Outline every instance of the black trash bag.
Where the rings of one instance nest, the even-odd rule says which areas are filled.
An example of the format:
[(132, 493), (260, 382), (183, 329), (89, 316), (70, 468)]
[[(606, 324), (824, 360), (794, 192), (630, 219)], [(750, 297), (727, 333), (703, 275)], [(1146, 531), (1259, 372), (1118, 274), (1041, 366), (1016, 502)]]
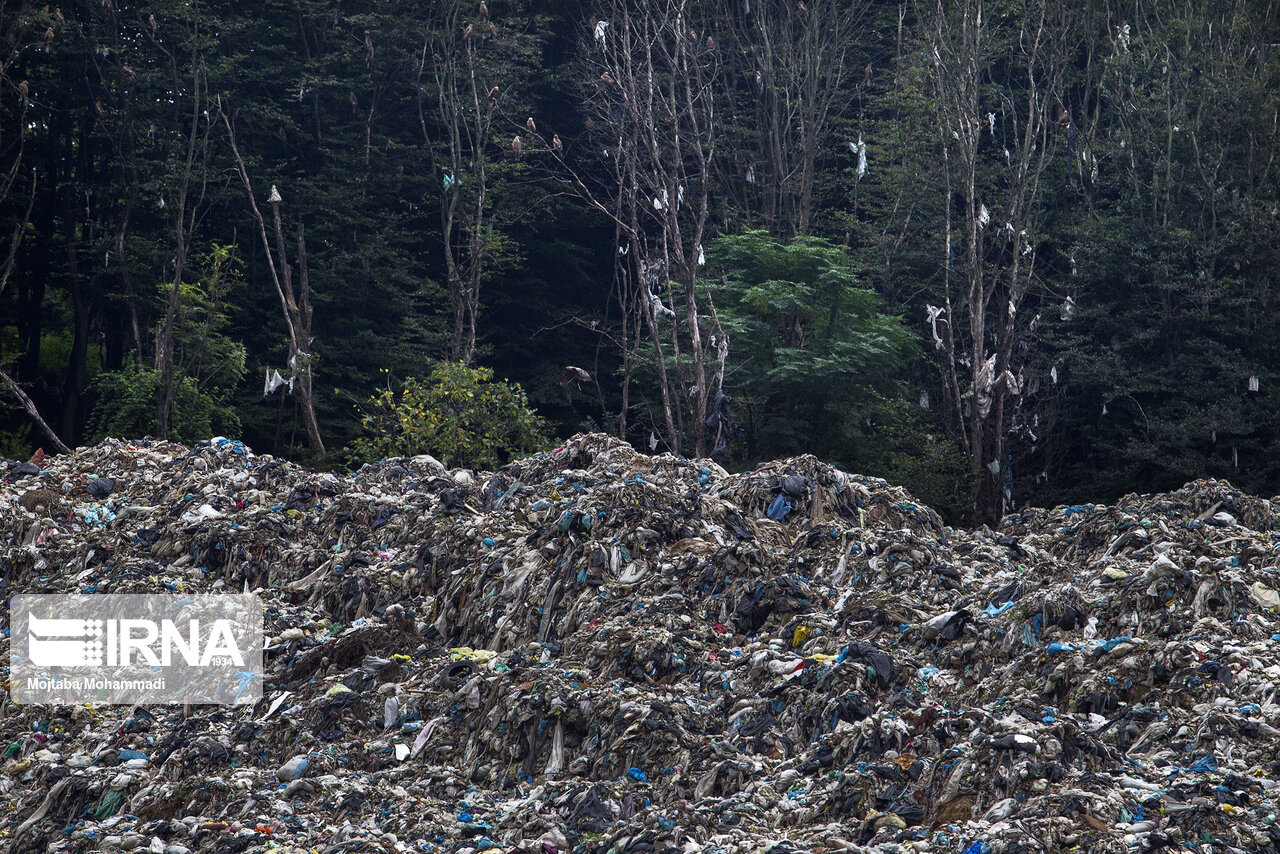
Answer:
[(738, 538), (744, 540), (754, 540), (754, 534), (748, 526), (740, 514), (732, 510), (726, 512), (724, 519), (726, 528)]
[(721, 389), (717, 391), (708, 406), (708, 414), (703, 422), (716, 443), (710, 457), (715, 458), (721, 456), (727, 450), (728, 440), (731, 436), (739, 441), (745, 440), (745, 433), (733, 420), (730, 414), (731, 399)]
[(920, 628), (925, 639), (934, 641), (939, 644), (956, 640), (963, 632), (965, 625), (972, 621), (972, 614), (966, 609), (946, 612), (925, 622)]
[(872, 644), (864, 642), (854, 642), (845, 647), (840, 656), (840, 661), (853, 661), (871, 667), (875, 672), (877, 680), (882, 688), (887, 688), (897, 681), (901, 669), (894, 664), (892, 656), (884, 652)]

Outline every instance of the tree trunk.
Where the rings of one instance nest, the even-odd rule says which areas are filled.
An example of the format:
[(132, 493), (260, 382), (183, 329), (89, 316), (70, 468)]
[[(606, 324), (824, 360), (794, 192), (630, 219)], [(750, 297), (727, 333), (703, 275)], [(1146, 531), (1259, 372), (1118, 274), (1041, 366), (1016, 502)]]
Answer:
[(0, 370), (0, 380), (23, 407), (28, 414), (46, 436), (59, 453), (70, 453), (71, 449), (65, 444), (42, 417), (34, 403), (13, 378), (4, 372)]
[(675, 423), (665, 356), (663, 350), (661, 333), (653, 304), (646, 300), (645, 311), (646, 321), (654, 347), (661, 399), (669, 449), (679, 455), (681, 446), (680, 435)]
[(303, 230), (299, 227), (299, 255), (302, 292), (300, 305), (294, 290), (292, 276), (286, 252), (279, 210), (280, 197), (274, 195), (271, 199), (278, 257), (273, 252), (263, 216), (258, 206), (246, 164), (239, 151), (233, 128), (219, 98), (215, 103), (228, 133), (229, 142), (237, 170), (248, 197), (251, 211), (259, 226), (259, 233), (290, 337), (290, 356), (300, 375), (301, 384), (304, 390), (299, 399), (311, 449), (318, 455), (326, 454), (315, 414), (311, 383), (312, 361), (312, 343), (311, 333), (312, 311), (309, 299), (309, 278)]
[(64, 375), (63, 388), (63, 403), (61, 419), (62, 433), (74, 442), (78, 431), (81, 397), (86, 384), (86, 362), (89, 332), (89, 309), (85, 286), (80, 274), (79, 251), (78, 206), (73, 202), (72, 187), (66, 187), (63, 192), (63, 236), (66, 252), (66, 274), (68, 291), (71, 298), (73, 340)]
[(73, 340), (68, 359), (64, 383), (64, 402), (61, 432), (74, 442), (80, 431), (82, 395), (87, 384), (87, 357), (90, 321), (90, 308), (85, 285), (73, 270), (73, 280), (70, 287), (73, 309)]
[(707, 385), (705, 354), (703, 346), (698, 315), (698, 306), (695, 292), (696, 284), (696, 258), (689, 263), (685, 290), (687, 321), (690, 327), (689, 331), (694, 368), (694, 381), (696, 390), (693, 403), (693, 426), (696, 457), (704, 457), (708, 455), (706, 426), (707, 404), (710, 391)]
[[(194, 231), (196, 216), (187, 217), (189, 190), (194, 171), (199, 139), (200, 120), (203, 106), (197, 36), (199, 36), (198, 22), (192, 34), (190, 62), (192, 99), (191, 116), (187, 135), (185, 157), (172, 205), (174, 241), (174, 271), (164, 316), (157, 330), (154, 365), (160, 376), (156, 405), (156, 420), (161, 438), (168, 438), (177, 376), (173, 330), (179, 313), (182, 281), (190, 251), (190, 242)], [(175, 91), (180, 87), (176, 58), (170, 55)]]
[[(312, 308), (310, 302), (310, 286), (308, 259), (303, 225), (299, 224), (297, 241), (300, 278), (300, 302), (298, 316), (301, 340), (305, 342), (306, 354), (298, 354), (300, 373), (300, 401), (310, 446), (315, 453), (322, 455), (326, 453), (315, 412), (312, 390)], [(273, 204), (273, 211), (278, 206)], [(279, 222), (277, 213), (277, 228)]]

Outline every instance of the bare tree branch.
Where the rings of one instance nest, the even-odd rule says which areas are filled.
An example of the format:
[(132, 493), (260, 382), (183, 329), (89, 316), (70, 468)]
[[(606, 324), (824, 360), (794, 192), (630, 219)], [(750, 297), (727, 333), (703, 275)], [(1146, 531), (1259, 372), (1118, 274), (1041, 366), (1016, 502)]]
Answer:
[(31, 418), (60, 453), (71, 453), (71, 449), (63, 442), (43, 418), (34, 403), (14, 379), (4, 371), (0, 371), (0, 381), (19, 402)]
[(312, 312), (309, 300), (310, 287), (304, 235), (301, 225), (298, 232), (298, 245), (302, 298), (300, 303), (294, 289), (291, 270), (285, 249), (283, 227), (279, 212), (280, 197), (274, 187), (271, 199), (277, 247), (273, 252), (263, 216), (258, 206), (246, 164), (239, 150), (232, 124), (219, 96), (214, 102), (226, 128), (237, 171), (246, 190), (251, 212), (259, 227), (259, 232), (273, 282), (280, 300), (290, 339), (290, 361), (299, 378), (299, 399), (310, 448), (318, 455), (326, 454), (315, 413), (312, 389)]

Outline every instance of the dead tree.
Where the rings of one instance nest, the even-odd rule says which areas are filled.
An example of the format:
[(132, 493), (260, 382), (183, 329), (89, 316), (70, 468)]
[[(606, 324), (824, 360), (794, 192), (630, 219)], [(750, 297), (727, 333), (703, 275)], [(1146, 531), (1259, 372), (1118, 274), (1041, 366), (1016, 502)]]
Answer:
[[(26, 180), (25, 204), (20, 205), (21, 215), (14, 218), (11, 229), (3, 237), (5, 244), (0, 251), (0, 295), (4, 292), (17, 263), (19, 251), (31, 219), (36, 193), (36, 172), (23, 169), (31, 92), (27, 80), (13, 80), (9, 73), (23, 50), (31, 47), (26, 39), (39, 20), (32, 6), (21, 2), (0, 19), (0, 41), (8, 46), (0, 54), (0, 97), (13, 100), (15, 104), (13, 127), (0, 122), (0, 149), (8, 163), (8, 168), (0, 177), (0, 204), (12, 200)], [(0, 383), (18, 403), (59, 452), (68, 453), (69, 449), (41, 415), (34, 402), (9, 374), (0, 369)]]
[[(703, 248), (711, 207), (710, 187), (717, 154), (718, 131), (717, 94), (720, 66), (715, 44), (689, 0), (613, 0), (605, 18), (594, 24), (588, 62), (592, 79), (588, 89), (588, 105), (605, 158), (613, 165), (612, 202), (596, 204), (617, 223), (622, 258), (618, 273), (619, 299), (630, 327), (624, 330), (626, 340), (638, 343), (643, 327), (652, 343), (668, 444), (676, 453), (682, 450), (686, 421), (693, 452), (704, 456), (709, 450), (706, 425), (708, 401), (716, 390), (710, 388), (706, 349), (699, 323), (699, 268), (705, 261)], [(671, 364), (663, 347), (669, 344)]]
[[(492, 258), (493, 218), (490, 211), (489, 187), (494, 127), (503, 93), (497, 68), (500, 64), (497, 26), (493, 21), (469, 18), (477, 7), (462, 0), (445, 0), (431, 19), (417, 67), (418, 114), (423, 140), (441, 186), (439, 202), (447, 283), (453, 310), (451, 358), (470, 364), (475, 354), (481, 293)], [(520, 141), (517, 135), (511, 144), (513, 156), (520, 157)], [(428, 93), (423, 77), (429, 77), (434, 95)]]
[[(972, 482), (971, 511), (974, 522), (994, 520), (1007, 508), (1011, 426), (1023, 394), (1026, 345), (1035, 331), (1037, 318), (1019, 310), (1037, 284), (1037, 229), (1041, 221), (1041, 177), (1054, 152), (1065, 56), (1075, 28), (1066, 15), (1050, 20), (1050, 3), (1040, 0), (1024, 8), (1016, 18), (984, 18), (984, 0), (940, 1), (921, 10), (928, 27), (933, 70), (932, 83), (945, 192), (944, 305), (930, 308), (929, 324), (942, 369), (951, 424), (968, 460)], [(992, 68), (1006, 69), (994, 79)]]
[[(4, 292), (15, 266), (19, 249), (31, 218), (36, 192), (36, 172), (23, 169), (30, 99), (29, 85), (26, 80), (15, 81), (9, 76), (10, 68), (18, 58), (20, 50), (14, 46), (0, 55), (0, 96), (16, 102), (15, 120), (12, 127), (0, 122), (0, 150), (8, 161), (8, 168), (0, 177), (0, 202), (8, 202), (20, 187), (23, 180), (29, 181), (26, 191), (27, 199), (23, 215), (15, 219), (5, 237), (6, 241), (0, 266), (0, 295)], [(4, 26), (13, 30), (3, 34), (11, 44), (21, 44), (21, 30), (16, 17)]]
[[(160, 377), (156, 407), (157, 427), (160, 437), (168, 436), (176, 380), (174, 329), (179, 313), (183, 279), (192, 250), (191, 242), (205, 201), (209, 134), (212, 126), (208, 111), (208, 93), (205, 85), (203, 62), (198, 46), (201, 37), (198, 19), (192, 19), (187, 70), (180, 68), (178, 56), (159, 40), (155, 29), (145, 30), (152, 42), (167, 58), (171, 73), (171, 84), (175, 93), (181, 92), (183, 73), (190, 75), (190, 114), (183, 140), (184, 154), (174, 185), (168, 188), (171, 225), (174, 240), (173, 271), (164, 313), (155, 333), (154, 366)], [(181, 111), (181, 99), (174, 98), (175, 114)], [(181, 116), (175, 115), (175, 126), (182, 126)], [(119, 248), (123, 250), (123, 238)]]
[(283, 226), (279, 208), (283, 198), (273, 184), (268, 202), (272, 207), (275, 242), (274, 251), (269, 237), (265, 220), (257, 204), (252, 181), (239, 149), (231, 120), (218, 97), (216, 106), (225, 126), (237, 170), (247, 194), (252, 215), (257, 223), (272, 279), (279, 298), (289, 334), (289, 365), (297, 378), (297, 393), (310, 448), (318, 455), (326, 454), (315, 413), (312, 387), (313, 343), (312, 328), (313, 312), (310, 300), (310, 283), (304, 229), (300, 223), (297, 229), (297, 261), (299, 269), (299, 284), (295, 289), (292, 268), (287, 255)]
[(0, 371), (0, 382), (20, 404), (30, 417), (58, 451), (62, 453), (70, 453), (71, 449), (66, 445), (42, 417), (34, 403), (17, 382), (4, 371)]
[[(756, 208), (771, 231), (787, 236), (808, 233), (812, 214), (814, 184), (821, 147), (830, 143), (831, 125), (847, 107), (853, 86), (848, 73), (863, 25), (863, 4), (828, 0), (811, 0), (807, 3), (720, 1), (719, 18), (728, 23), (738, 64), (736, 71), (738, 121), (755, 129), (743, 137), (747, 144), (737, 151), (733, 167), (738, 173), (727, 177), (725, 185), (737, 188), (744, 209)], [(859, 73), (859, 85), (866, 85)]]

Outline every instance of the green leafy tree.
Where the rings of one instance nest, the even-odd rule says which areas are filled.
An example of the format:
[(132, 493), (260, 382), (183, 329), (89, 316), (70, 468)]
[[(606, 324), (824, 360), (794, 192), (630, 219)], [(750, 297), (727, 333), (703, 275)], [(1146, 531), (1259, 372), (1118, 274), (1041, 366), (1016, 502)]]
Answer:
[[(128, 437), (153, 435), (157, 432), (156, 405), (164, 380), (160, 372), (149, 366), (138, 366), (130, 360), (120, 370), (103, 373), (96, 378), (92, 388), (99, 397), (90, 420), (90, 433), (97, 440), (105, 436)], [(191, 376), (180, 376), (174, 382), (169, 437), (176, 441), (190, 443), (219, 434), (238, 434), (241, 425), (234, 407), (200, 387), (199, 383)]]
[(427, 380), (408, 377), (398, 392), (387, 388), (370, 399), (361, 422), (366, 435), (354, 440), (351, 456), (361, 462), (396, 456), (431, 454), (447, 465), (492, 469), (508, 461), (512, 456), (541, 450), (549, 444), (543, 420), (535, 413), (520, 385), (502, 381), (495, 382), (492, 369), (468, 366), (460, 362), (444, 362), (435, 367)]
[[(241, 284), (239, 265), (230, 246), (215, 245), (201, 260), (204, 276), (196, 283), (181, 282), (171, 330), (174, 360), (171, 372), (130, 359), (119, 369), (98, 374), (92, 387), (98, 398), (89, 422), (89, 432), (96, 438), (106, 435), (119, 436), (160, 435), (163, 427), (168, 438), (189, 443), (217, 434), (239, 434), (241, 425), (233, 400), (236, 388), (246, 372), (246, 347), (224, 334), (231, 321), (225, 308), (233, 293)], [(171, 396), (166, 425), (161, 423), (156, 401)], [(168, 299), (169, 283), (158, 288), (159, 299)]]
[(894, 397), (911, 359), (919, 354), (915, 337), (897, 318), (884, 313), (882, 300), (872, 291), (859, 286), (841, 248), (821, 238), (799, 237), (785, 244), (758, 230), (718, 239), (713, 245), (709, 262), (718, 282), (712, 292), (718, 320), (730, 340), (724, 386), (735, 393), (750, 455), (759, 459), (808, 451), (841, 462), (854, 462), (874, 412), (885, 411), (885, 401)]

